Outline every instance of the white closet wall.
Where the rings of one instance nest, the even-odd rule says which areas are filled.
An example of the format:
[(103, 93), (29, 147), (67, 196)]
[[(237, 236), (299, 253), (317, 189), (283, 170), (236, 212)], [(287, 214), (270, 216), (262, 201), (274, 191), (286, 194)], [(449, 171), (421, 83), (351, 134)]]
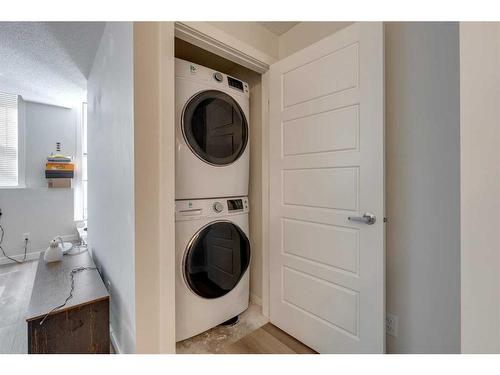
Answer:
[(500, 188), (499, 149), (500, 129), (499, 123), (500, 113), (500, 70), (500, 23), (496, 22), (460, 23), (460, 103), (461, 165), (461, 255), (462, 353), (500, 353), (500, 228), (498, 217), (500, 210)]

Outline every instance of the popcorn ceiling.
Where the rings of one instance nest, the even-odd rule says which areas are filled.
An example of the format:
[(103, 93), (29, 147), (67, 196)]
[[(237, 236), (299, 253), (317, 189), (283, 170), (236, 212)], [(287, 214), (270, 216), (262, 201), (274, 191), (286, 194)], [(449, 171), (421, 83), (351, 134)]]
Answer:
[(18, 94), (25, 100), (70, 107), (79, 102), (85, 101), (87, 80), (101, 37), (105, 23), (101, 22), (0, 22), (0, 91)]

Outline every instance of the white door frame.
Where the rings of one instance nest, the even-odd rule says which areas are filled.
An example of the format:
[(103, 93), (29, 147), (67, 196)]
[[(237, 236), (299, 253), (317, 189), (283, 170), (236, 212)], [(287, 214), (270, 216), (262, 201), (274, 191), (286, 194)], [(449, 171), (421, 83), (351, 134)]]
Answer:
[(262, 118), (261, 122), (262, 126), (262, 212), (263, 216), (261, 225), (262, 231), (262, 241), (260, 245), (262, 250), (262, 314), (269, 317), (269, 246), (269, 130), (269, 119), (268, 115), (269, 95), (269, 76), (268, 72), (270, 65), (277, 61), (275, 58), (271, 57), (212, 26), (205, 22), (175, 22), (175, 37), (197, 46), (241, 65), (262, 75)]

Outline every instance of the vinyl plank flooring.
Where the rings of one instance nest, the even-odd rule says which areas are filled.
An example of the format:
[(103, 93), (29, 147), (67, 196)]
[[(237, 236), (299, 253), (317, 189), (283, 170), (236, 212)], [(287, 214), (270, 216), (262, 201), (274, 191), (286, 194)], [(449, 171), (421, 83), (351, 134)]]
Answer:
[(9, 325), (11, 326), (6, 326), (0, 327), (0, 354), (10, 354), (12, 351), (13, 344), (14, 340), (14, 336), (16, 331), (15, 329), (15, 325)]
[(284, 344), (296, 353), (299, 354), (316, 354), (316, 352), (304, 344), (272, 324), (266, 324), (261, 328), (273, 336)]
[(275, 326), (269, 323), (247, 335), (235, 343), (223, 348), (222, 352), (226, 354), (314, 354), (316, 352)]
[(277, 339), (274, 336), (262, 329), (258, 329), (238, 341), (224, 350), (225, 353), (230, 354), (243, 354), (247, 353), (256, 354), (294, 354), (294, 351)]
[(28, 354), (28, 343), (27, 326), (26, 322), (22, 322), (24, 323), (19, 323), (15, 325), (14, 336), (11, 348), (11, 354)]
[(27, 353), (27, 327), (25, 319), (33, 285), (36, 269), (37, 261), (31, 261), (21, 264), (11, 264), (0, 266), (0, 353)]

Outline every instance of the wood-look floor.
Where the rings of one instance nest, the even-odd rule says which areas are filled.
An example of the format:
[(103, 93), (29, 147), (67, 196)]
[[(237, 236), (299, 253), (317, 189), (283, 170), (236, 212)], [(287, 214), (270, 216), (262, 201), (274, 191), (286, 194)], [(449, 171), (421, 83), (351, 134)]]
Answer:
[(268, 323), (244, 337), (238, 341), (222, 349), (222, 353), (227, 354), (315, 354), (316, 352), (280, 329), (270, 323)]
[(27, 325), (25, 320), (30, 298), (37, 265), (37, 261), (31, 261), (21, 264), (10, 264), (0, 266), (0, 354), (24, 354), (28, 352), (27, 343)]

